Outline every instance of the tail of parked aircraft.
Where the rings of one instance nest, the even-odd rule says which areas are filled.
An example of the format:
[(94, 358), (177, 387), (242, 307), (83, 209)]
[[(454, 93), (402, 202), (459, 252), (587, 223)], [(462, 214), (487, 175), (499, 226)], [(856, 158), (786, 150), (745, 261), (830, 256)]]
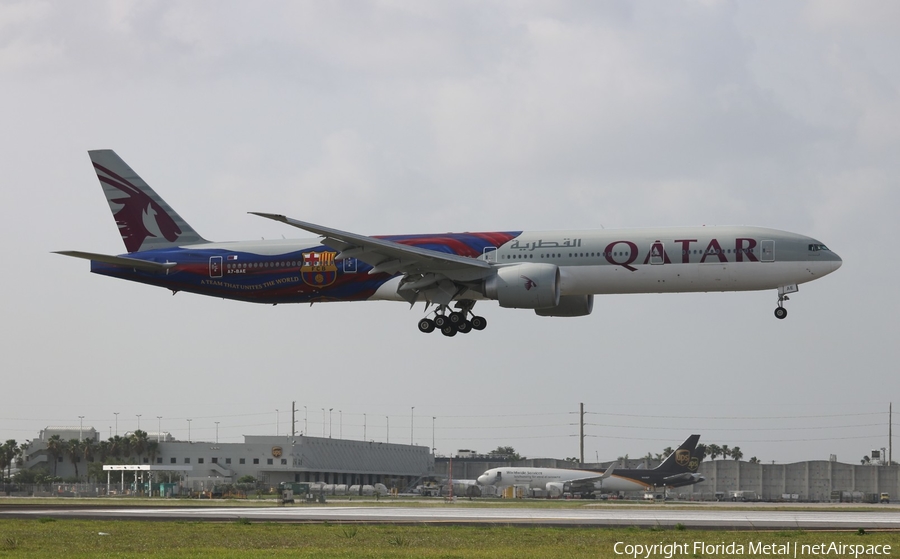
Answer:
[(133, 253), (148, 250), (208, 242), (180, 217), (177, 213), (112, 150), (91, 150), (89, 154), (128, 252)]
[(696, 471), (697, 467), (702, 459), (702, 451), (696, 464), (692, 464), (693, 459), (697, 458), (695, 453), (697, 445), (699, 441), (700, 435), (691, 435), (671, 454), (654, 470), (663, 473), (670, 473), (674, 474), (679, 473)]

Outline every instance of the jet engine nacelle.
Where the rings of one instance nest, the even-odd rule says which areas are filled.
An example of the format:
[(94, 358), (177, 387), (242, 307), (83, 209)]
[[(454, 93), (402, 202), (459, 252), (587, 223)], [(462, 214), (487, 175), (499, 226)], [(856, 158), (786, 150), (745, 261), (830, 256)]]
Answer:
[(560, 482), (548, 482), (546, 485), (546, 489), (548, 493), (551, 497), (558, 497), (562, 495), (565, 491), (564, 483)]
[(546, 309), (558, 306), (560, 302), (560, 274), (557, 266), (544, 263), (524, 263), (498, 268), (496, 274), (485, 280), (485, 295), (492, 299), (497, 299), (501, 307), (512, 308), (539, 309)]
[(573, 295), (561, 296), (558, 303), (555, 307), (535, 309), (535, 313), (540, 316), (551, 317), (571, 317), (586, 316), (591, 314), (592, 310), (594, 297), (592, 293), (588, 295)]

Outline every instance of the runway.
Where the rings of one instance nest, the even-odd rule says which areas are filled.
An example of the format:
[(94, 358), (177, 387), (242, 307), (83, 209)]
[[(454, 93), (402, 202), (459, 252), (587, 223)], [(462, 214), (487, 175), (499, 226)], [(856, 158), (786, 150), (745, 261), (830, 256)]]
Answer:
[(702, 509), (704, 510), (605, 508), (565, 509), (515, 508), (476, 508), (452, 504), (442, 507), (366, 506), (293, 506), (268, 508), (208, 507), (197, 508), (177, 507), (157, 508), (61, 507), (33, 508), (12, 507), (0, 511), (0, 517), (33, 517), (116, 519), (233, 521), (239, 518), (252, 521), (317, 523), (321, 522), (391, 524), (475, 524), (642, 527), (683, 525), (690, 528), (748, 530), (760, 529), (853, 530), (861, 528), (900, 531), (900, 515), (896, 510), (872, 511), (817, 510), (801, 511)]

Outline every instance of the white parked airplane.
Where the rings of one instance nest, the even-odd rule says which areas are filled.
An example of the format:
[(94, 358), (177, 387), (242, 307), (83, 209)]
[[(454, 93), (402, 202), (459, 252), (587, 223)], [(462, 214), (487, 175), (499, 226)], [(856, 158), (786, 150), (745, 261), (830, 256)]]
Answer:
[(322, 239), (220, 242), (204, 240), (111, 149), (88, 152), (128, 252), (118, 256), (77, 251), (61, 251), (65, 255), (91, 260), (92, 273), (221, 298), (269, 304), (375, 300), (391, 300), (434, 305), (433, 318), (421, 318), (417, 327), (427, 333), (439, 328), (446, 337), (486, 328), (486, 319), (471, 312), (477, 300), (497, 300), (501, 307), (533, 310), (540, 316), (573, 317), (591, 314), (595, 294), (778, 290), (776, 316), (781, 320), (788, 314), (782, 303), (804, 283), (827, 275), (842, 266), (841, 259), (815, 238), (773, 229), (741, 226), (533, 232), (516, 231), (422, 235), (365, 236), (268, 213), (255, 213), (316, 234)]
[(578, 493), (610, 492), (644, 490), (652, 490), (658, 487), (677, 487), (702, 482), (705, 478), (697, 472), (703, 457), (703, 451), (696, 448), (700, 435), (692, 435), (655, 469), (635, 469), (617, 468), (615, 463), (603, 472), (599, 471), (579, 469), (519, 467), (502, 467), (490, 469), (477, 478), (478, 484), (504, 487), (513, 485), (545, 490), (552, 496), (558, 496), (565, 492)]

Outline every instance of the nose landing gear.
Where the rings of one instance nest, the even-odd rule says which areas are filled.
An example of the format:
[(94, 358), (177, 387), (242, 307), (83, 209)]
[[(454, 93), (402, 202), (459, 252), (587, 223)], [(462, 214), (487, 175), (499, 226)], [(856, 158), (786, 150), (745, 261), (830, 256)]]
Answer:
[(776, 318), (781, 319), (785, 319), (788, 313), (786, 308), (784, 308), (784, 302), (789, 300), (788, 293), (795, 293), (799, 290), (797, 285), (791, 285), (778, 288), (778, 298), (777, 307), (774, 312)]

